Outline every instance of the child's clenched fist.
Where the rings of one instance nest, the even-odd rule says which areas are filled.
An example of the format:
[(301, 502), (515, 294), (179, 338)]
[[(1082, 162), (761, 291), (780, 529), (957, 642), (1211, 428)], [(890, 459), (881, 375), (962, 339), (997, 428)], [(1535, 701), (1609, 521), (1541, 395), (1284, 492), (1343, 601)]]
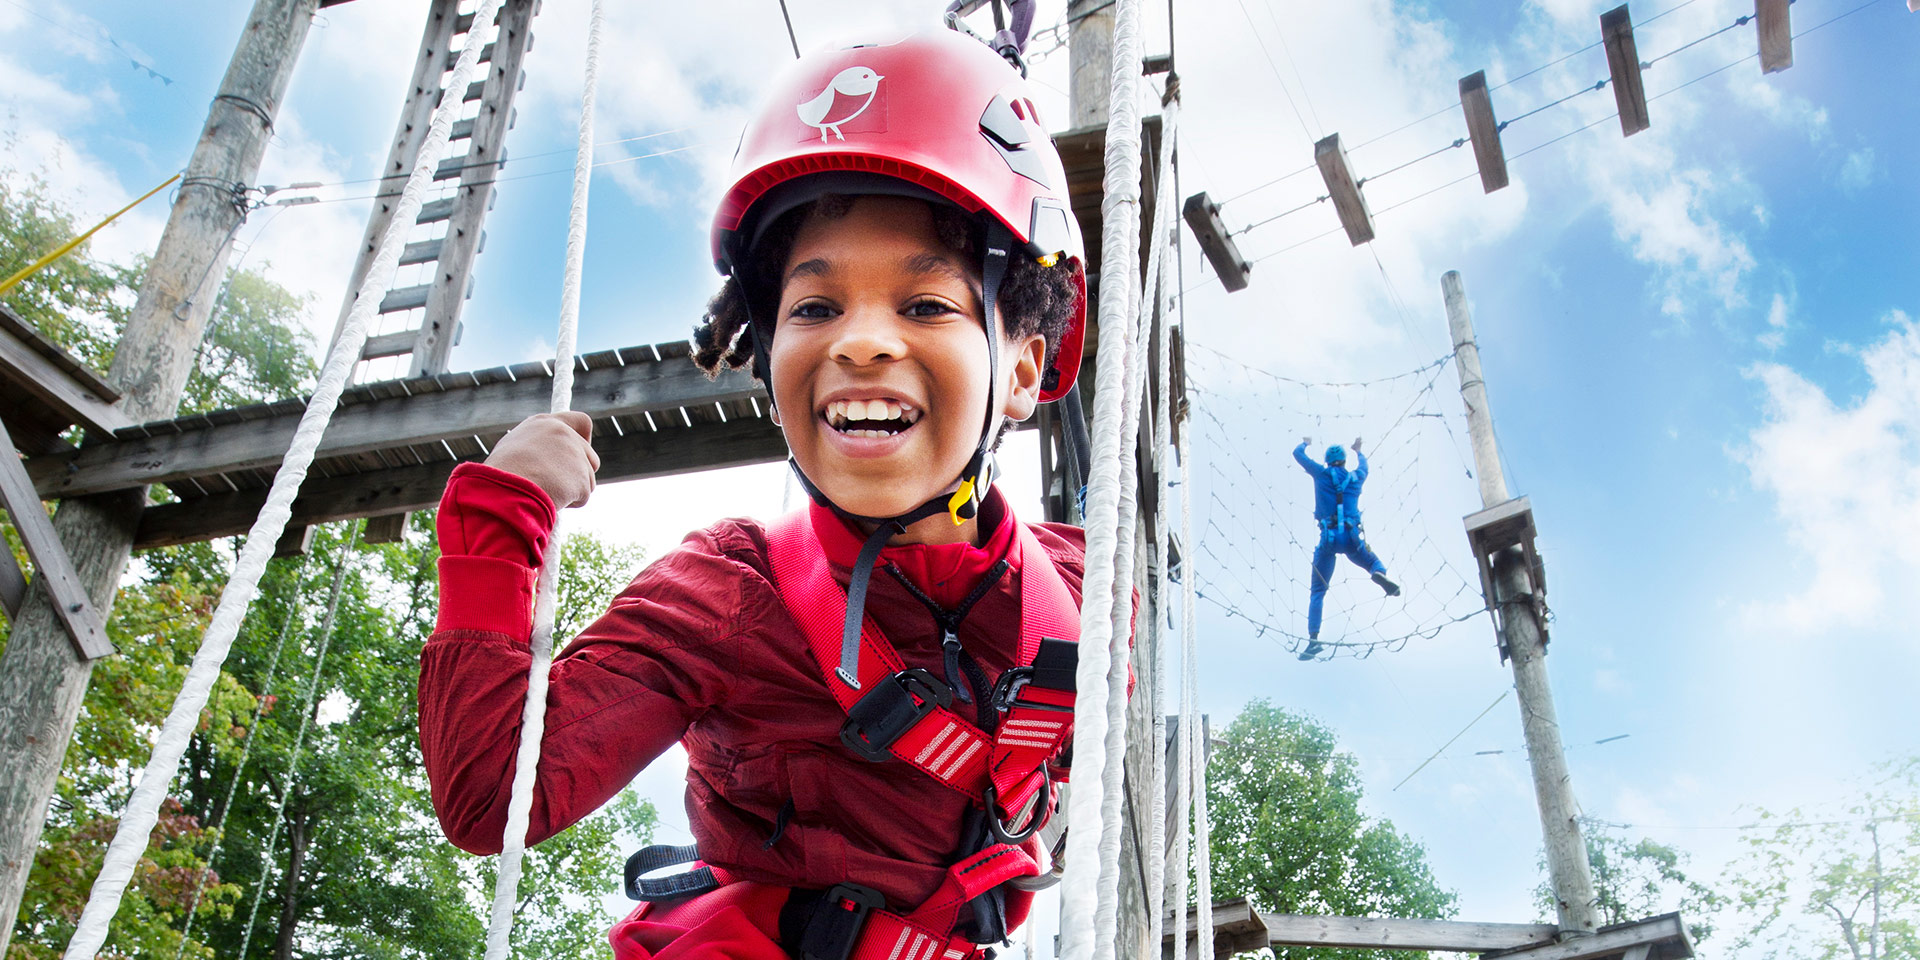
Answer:
[(531, 416), (516, 426), (497, 443), (485, 463), (533, 481), (545, 491), (558, 508), (585, 505), (595, 485), (595, 475), (600, 465), (600, 458), (591, 446), (592, 422), (586, 414), (574, 411)]

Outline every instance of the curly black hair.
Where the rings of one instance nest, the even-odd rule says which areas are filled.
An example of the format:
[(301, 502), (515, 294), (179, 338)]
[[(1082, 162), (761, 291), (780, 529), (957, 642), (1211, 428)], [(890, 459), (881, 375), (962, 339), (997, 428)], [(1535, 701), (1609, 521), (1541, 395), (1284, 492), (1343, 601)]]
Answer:
[[(755, 338), (745, 335), (750, 322), (756, 321), (770, 333), (780, 294), (780, 275), (799, 230), (810, 216), (836, 220), (849, 212), (855, 198), (829, 194), (784, 214), (769, 227), (752, 253), (709, 301), (703, 321), (694, 328), (692, 361), (711, 377), (753, 363)], [(997, 308), (1006, 337), (1016, 340), (1039, 333), (1046, 340), (1045, 367), (1050, 368), (1074, 314), (1078, 294), (1075, 280), (1078, 262), (1062, 261), (1048, 268), (1024, 256), (1012, 257), (997, 300)], [(976, 220), (956, 207), (929, 202), (936, 234), (943, 244), (961, 255), (964, 263), (978, 264), (982, 232)]]

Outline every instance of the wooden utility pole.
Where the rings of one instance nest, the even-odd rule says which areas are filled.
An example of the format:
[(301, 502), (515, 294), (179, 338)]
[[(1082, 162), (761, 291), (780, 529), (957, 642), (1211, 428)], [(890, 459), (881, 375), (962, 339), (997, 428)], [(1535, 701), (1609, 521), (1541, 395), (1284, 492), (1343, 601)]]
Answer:
[(1069, 31), (1068, 43), (1070, 82), (1069, 128), (1075, 130), (1104, 125), (1108, 122), (1111, 75), (1112, 43), (1114, 20), (1113, 4), (1107, 0), (1070, 0), (1068, 5)]
[[(1491, 557), (1491, 604), (1495, 607), (1504, 651), (1511, 664), (1544, 836), (1547, 862), (1562, 937), (1591, 935), (1597, 929), (1591, 873), (1567, 766), (1545, 663), (1546, 634), (1541, 619), (1544, 579), (1531, 557), (1531, 511), (1527, 511), (1527, 547), (1516, 543), (1502, 548)], [(1483, 506), (1488, 511), (1512, 503), (1503, 474), (1468, 304), (1459, 272), (1449, 270), (1441, 280)]]
[[(108, 381), (123, 394), (119, 407), (135, 423), (173, 416), (225, 274), (232, 239), (245, 217), (248, 188), (256, 175), (289, 78), (320, 0), (255, 0), (209, 114), (109, 372)], [(78, 658), (43, 590), (31, 590), (15, 621), (0, 663), (0, 954), (4, 954), (58, 775), (87, 686), (93, 661)], [(109, 611), (146, 498), (145, 487), (62, 501), (53, 524), (97, 610)]]

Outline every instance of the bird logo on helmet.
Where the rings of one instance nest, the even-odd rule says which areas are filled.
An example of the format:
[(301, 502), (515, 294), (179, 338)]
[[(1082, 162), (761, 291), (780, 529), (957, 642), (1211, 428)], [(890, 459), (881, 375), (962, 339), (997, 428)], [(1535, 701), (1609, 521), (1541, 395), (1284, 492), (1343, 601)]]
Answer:
[(880, 82), (886, 78), (867, 66), (853, 66), (840, 71), (819, 94), (798, 105), (796, 111), (802, 122), (818, 130), (821, 143), (827, 143), (829, 132), (841, 140), (847, 139), (840, 126), (860, 118), (876, 101)]

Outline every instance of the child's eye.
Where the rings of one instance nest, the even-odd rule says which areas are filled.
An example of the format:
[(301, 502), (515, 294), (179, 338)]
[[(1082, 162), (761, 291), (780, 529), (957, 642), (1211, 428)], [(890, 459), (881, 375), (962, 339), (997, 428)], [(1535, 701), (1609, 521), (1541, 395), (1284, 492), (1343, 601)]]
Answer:
[(923, 299), (910, 304), (906, 309), (906, 314), (911, 317), (925, 319), (937, 318), (956, 312), (955, 308), (946, 302), (934, 299)]
[(818, 320), (831, 318), (834, 311), (828, 304), (820, 301), (803, 301), (794, 305), (789, 312), (789, 316), (798, 319), (811, 319)]

